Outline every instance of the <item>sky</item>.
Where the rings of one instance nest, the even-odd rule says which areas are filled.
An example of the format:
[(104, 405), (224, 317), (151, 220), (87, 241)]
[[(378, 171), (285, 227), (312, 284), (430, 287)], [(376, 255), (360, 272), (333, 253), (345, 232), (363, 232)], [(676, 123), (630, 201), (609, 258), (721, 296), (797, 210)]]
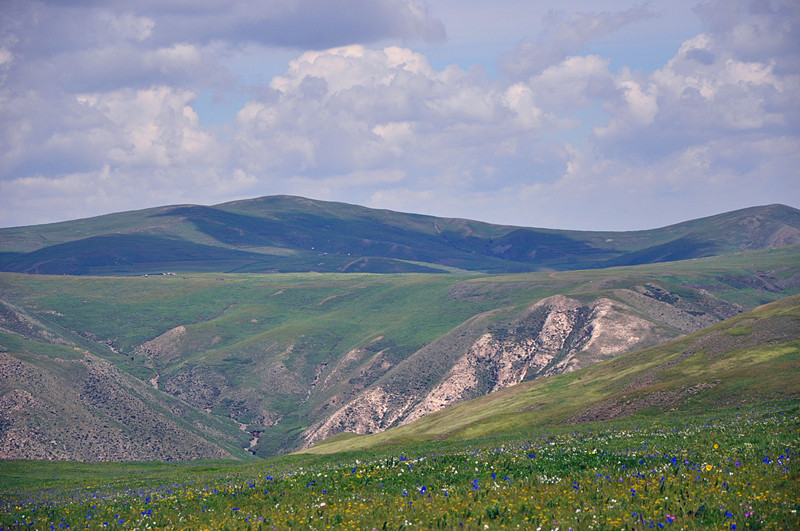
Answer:
[(386, 209), (520, 226), (586, 230), (631, 230), (652, 228), (751, 206), (781, 203), (800, 209), (800, 3), (795, 0), (629, 1), (543, 0), (0, 0), (0, 227), (39, 224), (171, 204), (213, 204), (265, 195), (288, 194)]

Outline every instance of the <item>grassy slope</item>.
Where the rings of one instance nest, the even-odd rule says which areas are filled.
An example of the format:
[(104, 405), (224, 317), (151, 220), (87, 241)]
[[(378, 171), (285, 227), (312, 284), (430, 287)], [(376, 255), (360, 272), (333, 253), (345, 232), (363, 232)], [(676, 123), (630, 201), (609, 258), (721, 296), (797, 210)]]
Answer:
[[(251, 529), (255, 527), (322, 529), (339, 527), (400, 529), (410, 527), (463, 529), (561, 527), (583, 528), (797, 529), (800, 500), (797, 435), (798, 431), (800, 299), (797, 295), (757, 309), (672, 344), (634, 354), (576, 373), (520, 386), (456, 408), (478, 418), (491, 402), (502, 404), (511, 415), (448, 425), (456, 430), (447, 441), (431, 430), (367, 445), (368, 450), (329, 455), (296, 455), (247, 464), (225, 462), (101, 464), (97, 465), (63, 462), (0, 461), (0, 528), (97, 527), (162, 527)], [(587, 406), (575, 393), (588, 390), (641, 405), (643, 396), (667, 391), (676, 385), (684, 398), (676, 412), (653, 406), (634, 415), (577, 425), (562, 422)], [(546, 389), (564, 401), (546, 416), (547, 404), (537, 412), (518, 412)], [(337, 443), (342, 451), (360, 448), (363, 442), (379, 439), (340, 436)], [(621, 395), (619, 387), (645, 384)], [(449, 423), (446, 414), (430, 417)]]
[(681, 415), (723, 408), (748, 407), (756, 403), (800, 399), (800, 296), (793, 296), (756, 309), (673, 342), (620, 357), (576, 372), (522, 384), (430, 415), (414, 423), (377, 434), (360, 437), (341, 437), (316, 445), (309, 452), (325, 453), (444, 438), (472, 438), (531, 427), (608, 420), (636, 416)]

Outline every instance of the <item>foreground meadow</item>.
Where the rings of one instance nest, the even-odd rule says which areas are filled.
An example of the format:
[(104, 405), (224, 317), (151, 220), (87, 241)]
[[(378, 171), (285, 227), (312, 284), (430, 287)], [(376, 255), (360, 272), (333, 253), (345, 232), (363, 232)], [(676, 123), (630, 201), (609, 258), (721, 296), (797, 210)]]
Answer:
[(389, 448), (377, 452), (276, 458), (253, 464), (230, 463), (78, 465), (74, 464), (7, 462), (0, 465), (0, 529), (359, 529), (786, 529), (800, 529), (800, 463), (797, 455), (800, 438), (800, 409), (792, 403), (757, 412), (734, 411), (714, 417), (649, 419), (612, 425), (576, 426), (514, 436)]

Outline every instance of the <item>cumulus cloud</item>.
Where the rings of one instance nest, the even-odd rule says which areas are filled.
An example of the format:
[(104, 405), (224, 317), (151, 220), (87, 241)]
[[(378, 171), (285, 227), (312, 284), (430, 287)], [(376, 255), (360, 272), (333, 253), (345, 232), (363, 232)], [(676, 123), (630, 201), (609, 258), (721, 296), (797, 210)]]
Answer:
[(422, 6), (410, 0), (347, 0), (343, 2), (280, 1), (250, 2), (184, 2), (180, 0), (129, 2), (76, 2), (9, 0), (0, 7), (0, 119), (0, 193), (8, 204), (0, 223), (38, 222), (68, 215), (45, 207), (37, 218), (24, 200), (35, 189), (46, 205), (48, 190), (53, 191), (53, 201), (73, 194), (88, 215), (125, 205), (168, 202), (187, 196), (184, 190), (195, 190), (194, 201), (240, 194), (257, 181), (243, 167), (259, 167), (257, 163), (234, 163), (224, 138), (229, 132), (203, 126), (193, 105), (200, 92), (241, 90), (235, 73), (226, 63), (237, 49), (283, 46), (317, 48), (387, 39), (434, 41), (444, 38), (444, 27)]
[[(234, 146), (240, 151), (236, 159), (252, 172), (301, 173), (309, 178), (377, 171), (382, 168), (403, 166), (406, 170), (408, 185), (418, 186), (430, 179), (476, 189), (495, 186), (499, 180), (508, 181), (522, 178), (516, 164), (532, 165), (530, 154), (537, 150), (535, 134), (562, 123), (560, 118), (537, 107), (536, 98), (544, 89), (555, 88), (565, 77), (577, 85), (602, 75), (603, 65), (586, 65), (595, 59), (565, 61), (557, 74), (545, 73), (532, 84), (507, 87), (489, 81), (484, 74), (451, 66), (439, 71), (431, 68), (424, 56), (405, 48), (391, 47), (379, 51), (353, 46), (305, 54), (291, 63), (286, 75), (274, 78), (269, 94), (248, 104), (239, 112)], [(587, 97), (580, 90), (563, 95), (549, 108), (580, 107)]]
[[(763, 13), (732, 19), (728, 25), (715, 24), (713, 30), (699, 35), (684, 42), (673, 59), (653, 73), (645, 75), (624, 71), (616, 77), (619, 97), (605, 102), (610, 118), (607, 126), (597, 128), (596, 136), (604, 148), (621, 153), (627, 150), (651, 160), (721, 136), (736, 135), (751, 141), (753, 137), (792, 135), (797, 133), (798, 100), (796, 96), (800, 91), (800, 70), (790, 68), (783, 58), (784, 43), (800, 33), (799, 13), (795, 7), (792, 26), (785, 21), (771, 29), (779, 33), (772, 36), (773, 45), (761, 48), (765, 53), (756, 58), (749, 47), (745, 50), (731, 43), (731, 36), (751, 32), (754, 25), (763, 26)], [(775, 12), (775, 18), (783, 18)]]
[(156, 87), (139, 91), (124, 90), (107, 93), (78, 95), (77, 101), (94, 112), (100, 112), (107, 120), (106, 131), (110, 136), (105, 157), (109, 163), (119, 166), (185, 167), (210, 165), (221, 158), (221, 146), (215, 137), (199, 126), (199, 116), (189, 104), (195, 95), (189, 92), (176, 90), (166, 87)]

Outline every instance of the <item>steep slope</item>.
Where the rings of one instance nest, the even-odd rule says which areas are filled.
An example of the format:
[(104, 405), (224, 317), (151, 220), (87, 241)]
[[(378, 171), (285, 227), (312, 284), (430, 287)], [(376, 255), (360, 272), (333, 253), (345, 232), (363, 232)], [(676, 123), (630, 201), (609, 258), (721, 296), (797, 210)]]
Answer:
[(657, 229), (627, 232), (568, 231), (494, 225), (476, 221), (409, 214), (287, 196), (272, 196), (211, 206), (177, 205), (39, 226), (0, 229), (0, 271), (48, 274), (107, 275), (172, 271), (241, 272), (294, 272), (298, 271), (394, 273), (401, 272), (447, 272), (450, 268), (497, 273), (545, 270), (571, 270), (674, 261), (800, 243), (800, 211), (783, 205), (754, 207)]
[(49, 459), (89, 461), (173, 460), (224, 458), (248, 458), (242, 447), (247, 436), (239, 431), (233, 423), (212, 417), (168, 396), (121, 372), (111, 363), (78, 346), (80, 339), (59, 334), (25, 312), (0, 300), (0, 459)]
[(517, 385), (427, 416), (415, 422), (377, 434), (360, 437), (337, 437), (308, 449), (311, 453), (327, 453), (424, 440), (438, 440), (455, 437), (476, 437), (517, 430), (525, 427), (603, 421), (646, 415), (680, 415), (684, 413), (709, 412), (721, 408), (749, 408), (756, 404), (800, 400), (800, 296), (792, 296), (755, 309), (672, 342), (617, 357), (574, 373), (559, 375)]

